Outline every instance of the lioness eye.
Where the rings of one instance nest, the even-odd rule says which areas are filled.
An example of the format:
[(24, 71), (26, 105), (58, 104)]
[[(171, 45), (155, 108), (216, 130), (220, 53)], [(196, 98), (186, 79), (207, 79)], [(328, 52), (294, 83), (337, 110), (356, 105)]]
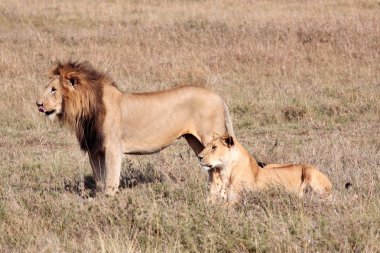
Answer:
[(212, 151), (214, 151), (217, 147), (214, 145), (212, 147)]
[(54, 87), (52, 87), (51, 92), (55, 92), (56, 90), (56, 88)]

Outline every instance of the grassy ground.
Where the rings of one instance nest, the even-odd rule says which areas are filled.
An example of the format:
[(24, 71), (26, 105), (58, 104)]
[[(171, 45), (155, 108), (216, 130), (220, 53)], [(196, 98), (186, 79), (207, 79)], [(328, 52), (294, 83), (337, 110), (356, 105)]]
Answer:
[[(40, 1), (2, 0), (0, 7), (0, 252), (298, 252), (380, 252), (380, 3), (372, 0), (260, 1), (155, 1)], [(157, 90), (183, 84), (203, 86), (219, 93), (228, 101), (238, 139), (259, 159), (266, 162), (305, 162), (317, 165), (329, 176), (336, 189), (333, 201), (324, 202), (308, 197), (302, 199), (277, 191), (248, 194), (235, 209), (227, 209), (217, 205), (211, 206), (206, 204), (207, 181), (195, 157), (183, 140), (154, 156), (127, 156), (124, 161), (121, 193), (114, 198), (87, 198), (90, 169), (87, 157), (80, 151), (73, 134), (57, 125), (46, 122), (35, 106), (36, 97), (48, 80), (46, 73), (52, 61), (69, 59), (90, 60), (99, 69), (109, 73), (126, 92)], [(349, 190), (344, 187), (348, 181), (353, 185)]]

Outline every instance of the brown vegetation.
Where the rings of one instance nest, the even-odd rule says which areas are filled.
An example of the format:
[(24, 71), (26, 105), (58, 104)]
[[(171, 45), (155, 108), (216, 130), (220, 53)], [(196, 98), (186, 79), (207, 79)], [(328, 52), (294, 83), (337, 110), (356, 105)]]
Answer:
[[(118, 1), (20, 1), (0, 1), (0, 147), (0, 252), (95, 252), (172, 252), (176, 251), (207, 252), (380, 252), (380, 137), (380, 4), (373, 0), (259, 1)], [(99, 70), (110, 74), (121, 88), (128, 92), (157, 90), (184, 84), (204, 86), (221, 94), (228, 102), (232, 115), (237, 138), (259, 160), (266, 162), (305, 162), (317, 165), (331, 180), (335, 188), (335, 199), (330, 202), (321, 202), (311, 198), (299, 199), (295, 196), (275, 191), (247, 195), (234, 211), (229, 211), (217, 205), (210, 206), (205, 203), (207, 190), (206, 179), (195, 156), (183, 140), (153, 156), (126, 156), (123, 165), (122, 191), (114, 198), (91, 198), (91, 170), (87, 158), (76, 143), (75, 134), (43, 120), (35, 105), (36, 97), (48, 80), (47, 70), (53, 61), (70, 59), (89, 60)]]

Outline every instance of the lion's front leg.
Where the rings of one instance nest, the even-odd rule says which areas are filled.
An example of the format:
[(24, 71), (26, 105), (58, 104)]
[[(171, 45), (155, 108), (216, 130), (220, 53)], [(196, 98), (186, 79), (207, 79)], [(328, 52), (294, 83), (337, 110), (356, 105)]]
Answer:
[(105, 188), (105, 180), (106, 176), (105, 171), (105, 153), (102, 151), (89, 151), (88, 154), (89, 154), (90, 162), (93, 174), (94, 179), (96, 184), (96, 191), (99, 192), (103, 192)]
[(120, 149), (113, 147), (108, 147), (106, 148), (105, 157), (105, 187), (104, 191), (106, 195), (115, 195), (115, 194), (118, 190), (120, 179), (121, 168), (122, 154)]
[(92, 170), (92, 174), (94, 178), (96, 185), (96, 191), (99, 192), (103, 192), (105, 187), (105, 177), (106, 179), (105, 170), (105, 156), (103, 151), (89, 151), (88, 154), (89, 157)]
[(112, 148), (109, 148), (104, 151), (89, 152), (90, 161), (93, 173), (94, 179), (96, 183), (96, 191), (104, 193), (107, 195), (114, 195), (118, 190), (120, 179), (121, 161), (122, 157), (120, 151)]

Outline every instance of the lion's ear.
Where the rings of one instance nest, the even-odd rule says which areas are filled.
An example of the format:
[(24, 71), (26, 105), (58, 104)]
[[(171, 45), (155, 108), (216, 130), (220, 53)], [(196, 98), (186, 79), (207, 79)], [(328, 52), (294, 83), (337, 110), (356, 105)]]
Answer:
[(69, 72), (68, 74), (67, 72), (65, 79), (67, 80), (68, 84), (69, 84), (73, 87), (77, 86), (78, 84), (78, 77), (75, 72)]
[(49, 71), (49, 75), (52, 76), (58, 76), (60, 75), (60, 71), (62, 67), (62, 66), (61, 62), (57, 62), (59, 61), (55, 62), (50, 68)]

